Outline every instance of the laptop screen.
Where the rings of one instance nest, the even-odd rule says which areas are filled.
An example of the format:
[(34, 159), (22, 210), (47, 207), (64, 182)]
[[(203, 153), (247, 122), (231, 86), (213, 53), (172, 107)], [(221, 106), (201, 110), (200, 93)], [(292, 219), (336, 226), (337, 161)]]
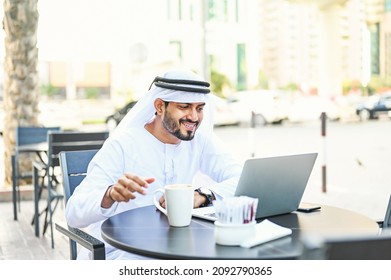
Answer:
[(259, 218), (288, 213), (297, 210), (309, 179), (318, 154), (316, 153), (281, 156), (265, 158), (260, 158), (248, 159), (245, 163), (243, 169), (236, 191), (235, 196), (239, 196), (243, 195), (251, 197), (258, 198), (258, 204), (256, 218)]

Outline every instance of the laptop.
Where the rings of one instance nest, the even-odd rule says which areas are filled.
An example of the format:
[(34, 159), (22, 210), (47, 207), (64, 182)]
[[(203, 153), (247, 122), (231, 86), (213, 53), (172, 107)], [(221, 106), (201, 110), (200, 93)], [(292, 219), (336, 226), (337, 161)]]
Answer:
[[(289, 155), (263, 158), (254, 158), (246, 160), (235, 192), (235, 196), (246, 196), (258, 198), (258, 203), (256, 215), (256, 219), (266, 218), (267, 217), (290, 213), (298, 209), (317, 157), (318, 153), (308, 153), (304, 154)], [(217, 220), (214, 210), (214, 206), (193, 209), (193, 217), (205, 219), (213, 221)]]

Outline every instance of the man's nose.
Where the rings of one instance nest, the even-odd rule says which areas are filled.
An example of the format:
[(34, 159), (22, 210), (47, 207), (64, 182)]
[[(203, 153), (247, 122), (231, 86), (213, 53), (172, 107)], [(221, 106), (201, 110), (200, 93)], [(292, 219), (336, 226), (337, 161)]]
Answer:
[(196, 109), (190, 109), (190, 110), (188, 114), (188, 118), (193, 121), (198, 121), (198, 113)]

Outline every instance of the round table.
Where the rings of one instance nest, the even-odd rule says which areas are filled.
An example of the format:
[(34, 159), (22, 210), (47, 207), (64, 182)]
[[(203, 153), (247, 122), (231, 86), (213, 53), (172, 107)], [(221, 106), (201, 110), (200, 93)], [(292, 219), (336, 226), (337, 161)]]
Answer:
[(319, 211), (308, 213), (295, 212), (267, 218), (268, 220), (281, 226), (291, 228), (293, 234), (288, 236), (250, 248), (243, 248), (239, 246), (223, 246), (215, 243), (214, 234), (214, 222), (193, 218), (190, 226), (177, 228), (169, 226), (167, 217), (153, 206), (142, 207), (118, 214), (106, 220), (102, 225), (102, 236), (105, 241), (113, 246), (126, 251), (150, 257), (164, 259), (288, 259), (295, 259), (300, 258), (302, 251), (302, 235), (315, 235), (321, 237), (360, 234), (376, 234), (379, 229), (377, 223), (366, 216), (344, 209), (323, 205)]

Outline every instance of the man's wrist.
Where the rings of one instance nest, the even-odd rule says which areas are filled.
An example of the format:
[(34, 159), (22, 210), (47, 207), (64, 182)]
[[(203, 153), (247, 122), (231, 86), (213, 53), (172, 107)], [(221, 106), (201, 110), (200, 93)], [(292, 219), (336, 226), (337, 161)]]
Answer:
[(111, 185), (108, 190), (108, 194), (109, 198), (113, 201), (111, 202), (115, 202), (115, 201), (111, 195), (111, 192), (113, 188)]
[(109, 186), (106, 191), (101, 202), (101, 207), (106, 208), (106, 209), (111, 207), (115, 202), (111, 194), (112, 188), (114, 186)]
[(195, 191), (199, 193), (199, 194), (205, 198), (205, 202), (198, 207), (205, 207), (210, 205), (210, 203), (211, 205), (214, 199), (215, 201), (215, 197), (213, 193), (213, 192), (206, 188), (201, 187), (201, 188), (196, 189)]

